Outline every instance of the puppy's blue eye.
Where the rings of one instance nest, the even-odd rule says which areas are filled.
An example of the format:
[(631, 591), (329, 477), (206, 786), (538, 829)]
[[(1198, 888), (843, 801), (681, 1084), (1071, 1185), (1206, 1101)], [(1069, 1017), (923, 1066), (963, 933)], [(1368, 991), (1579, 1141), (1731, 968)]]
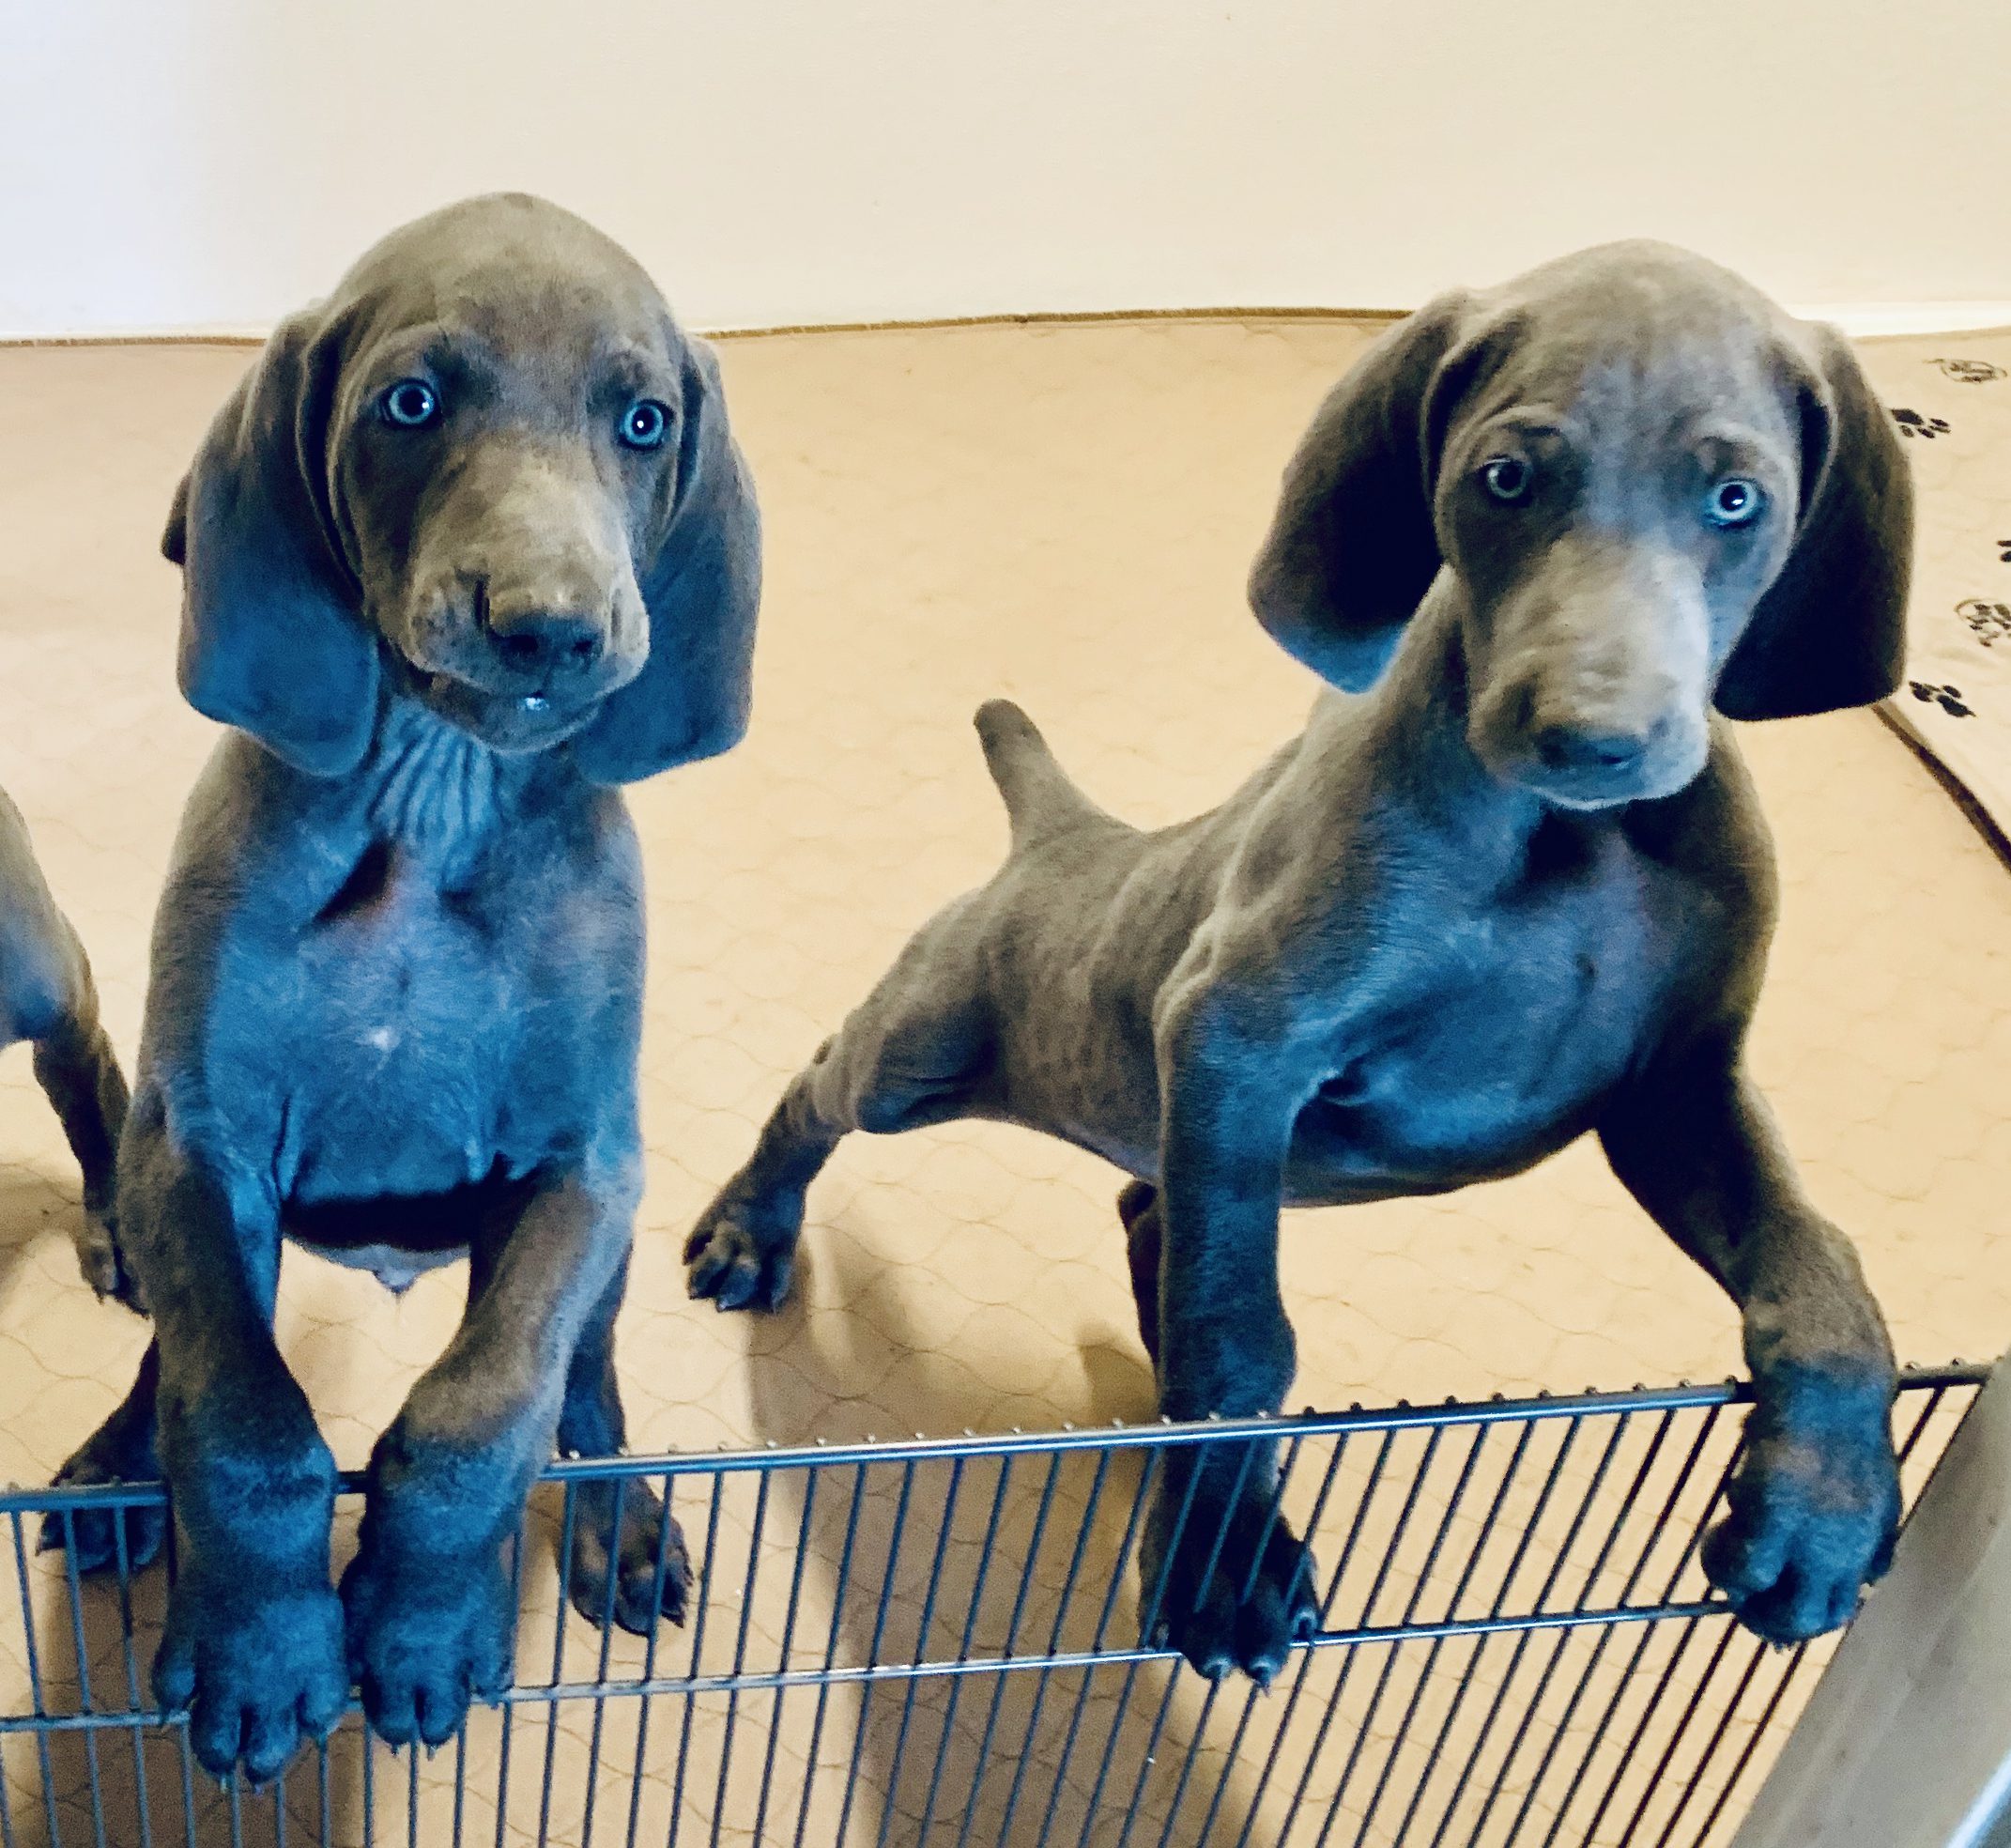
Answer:
[(620, 426), (621, 440), (627, 446), (637, 449), (653, 449), (663, 442), (668, 429), (668, 414), (666, 407), (657, 401), (645, 399), (633, 404), (625, 413)]
[(1732, 478), (1716, 484), (1709, 493), (1706, 502), (1706, 516), (1712, 524), (1722, 527), (1734, 527), (1748, 524), (1758, 516), (1764, 505), (1764, 493), (1757, 484), (1742, 478)]
[(380, 399), (381, 411), (386, 421), (400, 428), (419, 428), (435, 422), (439, 412), (439, 400), (434, 389), (422, 379), (408, 378), (398, 381), (386, 390)]
[(1511, 504), (1520, 502), (1527, 497), (1533, 482), (1533, 470), (1528, 463), (1518, 457), (1504, 455), (1491, 458), (1483, 464), (1480, 472), (1487, 492), (1497, 500)]

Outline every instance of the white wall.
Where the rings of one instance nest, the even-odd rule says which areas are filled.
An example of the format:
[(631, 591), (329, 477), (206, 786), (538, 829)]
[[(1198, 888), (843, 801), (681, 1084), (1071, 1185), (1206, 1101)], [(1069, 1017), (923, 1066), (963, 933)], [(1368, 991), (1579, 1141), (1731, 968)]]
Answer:
[(0, 0), (0, 335), (258, 326), (321, 290), (375, 235), (421, 209), (469, 192), (524, 186), (580, 209), (635, 249), (698, 327), (1015, 311), (1244, 304), (1408, 305), (1452, 280), (1487, 282), (1567, 247), (1644, 232), (1700, 246), (1797, 303), (2003, 303), (2011, 299), (2011, 10), (2002, 0)]

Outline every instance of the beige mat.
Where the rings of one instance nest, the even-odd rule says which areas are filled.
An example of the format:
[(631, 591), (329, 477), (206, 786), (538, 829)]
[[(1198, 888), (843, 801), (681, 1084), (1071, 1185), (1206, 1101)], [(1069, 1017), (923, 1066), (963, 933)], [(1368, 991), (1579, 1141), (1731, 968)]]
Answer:
[[(1284, 456), (1320, 394), (1368, 338), (1360, 325), (1296, 322), (987, 328), (740, 339), (723, 348), (732, 412), (763, 491), (771, 554), (754, 731), (742, 750), (636, 793), (651, 885), (652, 973), (642, 1098), (652, 1171), (619, 1356), (638, 1449), (1098, 1422), (1149, 1409), (1108, 1169), (1064, 1146), (990, 1125), (848, 1143), (812, 1195), (802, 1306), (771, 1322), (719, 1317), (684, 1300), (677, 1248), (697, 1209), (743, 1157), (775, 1092), (925, 915), (993, 865), (1005, 827), (967, 720), (988, 695), (1021, 699), (1096, 798), (1139, 823), (1167, 822), (1215, 801), (1299, 722), (1313, 687), (1247, 617), (1240, 586)], [(2011, 1051), (2011, 880), (1918, 761), (1869, 713), (1749, 730), (1746, 742), (1781, 847), (1787, 908), (1755, 1052), (1818, 1199), (1856, 1236), (1907, 1357), (1992, 1354), (2011, 1338), (2011, 1132), (2001, 1084)], [(176, 576), (154, 552), (169, 492), (204, 423), (247, 360), (241, 349), (0, 350), (0, 775), (33, 826), (48, 873), (93, 952), (114, 1039), (130, 1060), (139, 1023), (147, 923), (179, 804), (213, 734), (172, 692)], [(1284, 1264), (1301, 1357), (1296, 1400), (1326, 1405), (1723, 1375), (1739, 1363), (1731, 1308), (1641, 1217), (1587, 1146), (1522, 1178), (1438, 1200), (1291, 1216)], [(77, 1179), (19, 1048), (0, 1058), (0, 1478), (40, 1482), (120, 1396), (146, 1337), (140, 1323), (83, 1289), (68, 1252)], [(281, 1295), (280, 1337), (343, 1463), (356, 1465), (458, 1316), (463, 1280), (450, 1270), (393, 1300), (366, 1277), (290, 1254)], [(1911, 442), (1927, 494), (1923, 602), (1985, 591), (2011, 571), (1974, 555), (1985, 490), (1959, 466), (1967, 404), (1995, 401), (1928, 364), (1958, 348), (1945, 340), (1874, 346), (1879, 382), (1899, 404), (1938, 405), (1950, 433)]]
[(1908, 445), (1921, 495), (1922, 542), (1911, 622), (1908, 685), (1885, 709), (1905, 732), (1934, 756), (1977, 804), (2000, 838), (2011, 837), (2011, 330), (1921, 341), (1880, 342), (1868, 346), (1874, 373)]

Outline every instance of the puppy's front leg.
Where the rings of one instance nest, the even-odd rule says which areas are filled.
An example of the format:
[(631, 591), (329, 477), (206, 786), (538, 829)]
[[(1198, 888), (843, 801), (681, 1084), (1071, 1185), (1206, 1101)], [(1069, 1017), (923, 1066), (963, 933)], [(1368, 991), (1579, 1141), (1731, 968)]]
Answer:
[(165, 1708), (190, 1708), (190, 1742), (202, 1765), (221, 1778), (241, 1763), (255, 1781), (277, 1775), (305, 1733), (322, 1737), (339, 1718), (348, 1700), (339, 1604), (330, 1583), (329, 1540), (336, 1471), (305, 1397), (281, 1358), (270, 1331), (280, 1248), (276, 1200), (253, 1178), (226, 1174), (176, 1146), (157, 1106), (142, 1101), (120, 1153), (121, 1224), (155, 1319), (159, 1355), (158, 1444), (173, 1498), (178, 1565), (154, 1670), (154, 1687)]
[[(1175, 1008), (1160, 1034), (1162, 1123), (1158, 1369), (1161, 1410), (1175, 1421), (1266, 1414), (1279, 1409), (1295, 1371), (1295, 1343), (1280, 1295), (1277, 1249), (1283, 1171), (1298, 1100), (1281, 1082), (1281, 1046), (1231, 991), (1217, 988)], [(1282, 1667), (1291, 1642), (1311, 1634), (1317, 1620), (1307, 1551), (1272, 1507), (1278, 1484), (1274, 1444), (1171, 1450), (1141, 1556), (1143, 1612), (1147, 1637), (1164, 1636), (1210, 1679), (1237, 1665), (1265, 1684)]]
[(128, 1107), (128, 1089), (101, 1024), (90, 966), (80, 938), (57, 906), (35, 857), (23, 818), (4, 793), (0, 793), (0, 1044), (20, 1037), (33, 1040), (35, 1075), (56, 1111), (83, 1174), (84, 1223), (75, 1240), (82, 1273), (100, 1296), (115, 1295), (138, 1309), (130, 1278), (122, 1270), (111, 1224), (117, 1145)]
[(1854, 1614), (1863, 1586), (1889, 1564), (1901, 1502), (1890, 1427), (1896, 1372), (1885, 1325), (1849, 1240), (1808, 1201), (1764, 1102), (1740, 1068), (1737, 1047), (1711, 1049), (1646, 1080), (1614, 1107), (1599, 1132), (1615, 1173), (1679, 1245), (1715, 1277), (1742, 1311), (1745, 1353), (1758, 1395), (1747, 1424), (1744, 1455), (1728, 1489), (1729, 1517), (1707, 1538), (1705, 1568), (1750, 1628), (1773, 1642), (1797, 1641), (1836, 1627)]
[(76, 1240), (79, 1264), (84, 1277), (100, 1297), (115, 1297), (144, 1313), (137, 1286), (121, 1260), (113, 1220), (117, 1145), (129, 1105), (127, 1086), (99, 1016), (97, 992), (81, 946), (66, 923), (71, 959), (69, 987), (61, 1015), (34, 1046), (33, 1062), (37, 1079), (57, 1114), (82, 1173), (84, 1222)]
[(358, 1553), (342, 1579), (350, 1655), (369, 1722), (386, 1740), (441, 1744), (460, 1728), (471, 1698), (494, 1698), (508, 1682), (512, 1615), (501, 1549), (519, 1523), (531, 1481), (552, 1453), (569, 1369), (581, 1336), (626, 1255), (639, 1187), (626, 1167), (618, 1176), (565, 1171), (543, 1178), (515, 1221), (496, 1230), (497, 1246), (477, 1258), (487, 1273), (452, 1343), (418, 1383), (373, 1452)]

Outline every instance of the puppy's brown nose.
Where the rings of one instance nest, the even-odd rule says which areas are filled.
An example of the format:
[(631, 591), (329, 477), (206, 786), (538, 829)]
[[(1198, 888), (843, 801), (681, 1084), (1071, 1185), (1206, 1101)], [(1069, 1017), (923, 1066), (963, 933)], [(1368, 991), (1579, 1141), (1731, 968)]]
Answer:
[(1538, 732), (1533, 743), (1540, 761), (1552, 771), (1577, 773), (1614, 773), (1630, 767), (1644, 754), (1648, 741), (1643, 737), (1622, 733), (1582, 731), (1573, 727), (1558, 725), (1544, 728)]
[(605, 625), (591, 617), (537, 609), (505, 617), (491, 611), (490, 625), (498, 654), (514, 669), (546, 674), (562, 674), (590, 669), (599, 660), (606, 644)]

